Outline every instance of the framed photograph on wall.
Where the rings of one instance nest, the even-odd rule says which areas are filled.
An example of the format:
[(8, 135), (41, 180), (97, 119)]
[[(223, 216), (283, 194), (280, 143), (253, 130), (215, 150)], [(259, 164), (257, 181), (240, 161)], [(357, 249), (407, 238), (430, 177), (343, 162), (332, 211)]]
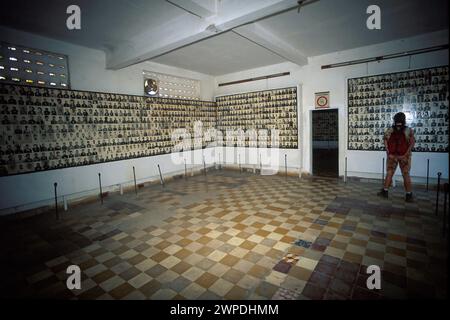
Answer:
[[(280, 134), (280, 148), (287, 148), (294, 149), (298, 148), (298, 123), (297, 100), (297, 87), (288, 87), (284, 88), (242, 93), (216, 97), (216, 101), (218, 110), (218, 129), (225, 133), (228, 130), (236, 131), (241, 129), (245, 131), (251, 129), (259, 130), (264, 129), (268, 130), (277, 129)], [(245, 147), (250, 147), (255, 145), (257, 142), (246, 138)]]
[[(177, 128), (189, 128), (193, 131), (191, 124), (198, 120), (212, 127), (216, 127), (216, 108), (214, 102), (185, 99), (150, 97), (82, 91), (62, 89), (55, 90), (18, 84), (0, 83), (0, 176), (11, 175), (112, 161), (170, 153), (173, 146), (170, 133)], [(148, 83), (148, 90), (155, 90), (154, 84)]]
[(325, 109), (330, 107), (330, 95), (329, 91), (325, 92), (321, 92), (315, 93), (315, 108), (318, 109)]
[(415, 133), (416, 144), (413, 150), (415, 152), (448, 152), (449, 106), (448, 65), (430, 68), (377, 75), (348, 79), (347, 101), (348, 105), (348, 150), (380, 151), (384, 149), (383, 136), (386, 129), (392, 126), (393, 117), (398, 112), (405, 112), (407, 125), (413, 129)]

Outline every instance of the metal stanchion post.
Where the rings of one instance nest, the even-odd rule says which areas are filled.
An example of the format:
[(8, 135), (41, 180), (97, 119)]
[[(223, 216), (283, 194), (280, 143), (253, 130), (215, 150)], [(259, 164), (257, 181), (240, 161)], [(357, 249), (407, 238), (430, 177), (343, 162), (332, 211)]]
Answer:
[(203, 157), (203, 161), (204, 173), (205, 177), (207, 173), (206, 172), (206, 165), (204, 155)]
[(54, 189), (55, 201), (55, 209), (56, 219), (59, 220), (58, 204), (57, 199), (57, 184), (55, 181), (54, 185)]
[(287, 179), (287, 154), (285, 154), (285, 179)]
[(98, 173), (99, 181), (100, 194), (101, 204), (103, 204), (103, 194), (102, 190), (101, 177), (101, 173)]
[(238, 161), (239, 163), (239, 169), (240, 173), (242, 173), (241, 164), (240, 158), (240, 154), (238, 155), (239, 159)]
[(133, 169), (134, 183), (135, 193), (137, 196), (137, 186), (136, 179), (135, 168), (133, 165)]
[(436, 199), (435, 212), (436, 217), (438, 214), (439, 201), (440, 187), (440, 181), (442, 173), (440, 172), (438, 172), (438, 176), (437, 189)]
[(163, 177), (161, 171), (159, 164), (156, 166), (158, 166), (158, 170), (159, 172), (161, 185), (164, 187), (165, 185)]
[(262, 174), (262, 159), (261, 154), (259, 154), (260, 158), (260, 174)]
[(344, 183), (347, 183), (347, 157), (345, 157), (345, 166), (344, 179)]
[(444, 204), (443, 221), (443, 228), (442, 232), (444, 237), (445, 237), (446, 229), (446, 222), (447, 210), (448, 192), (449, 184), (447, 183), (445, 184), (444, 185)]

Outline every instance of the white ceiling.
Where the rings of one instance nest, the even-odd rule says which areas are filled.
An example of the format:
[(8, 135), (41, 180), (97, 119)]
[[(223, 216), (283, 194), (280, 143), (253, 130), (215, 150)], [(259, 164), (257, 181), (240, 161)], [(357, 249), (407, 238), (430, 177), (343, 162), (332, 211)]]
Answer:
[[(421, 34), (448, 28), (448, 0), (346, 0), (320, 0), (303, 7), (298, 14), (295, 9), (260, 20), (255, 24), (251, 21), (296, 5), (296, 0), (183, 0), (178, 3), (194, 9), (200, 5), (210, 11), (210, 17), (199, 18), (164, 0), (41, 0), (37, 1), (16, 0), (0, 2), (0, 24), (9, 27), (105, 51), (111, 68), (117, 69), (144, 60), (148, 60), (213, 75), (218, 75), (283, 62), (288, 60), (297, 63), (306, 57), (354, 48)], [(65, 28), (67, 6), (76, 3), (82, 8), (82, 30), (70, 31)], [(382, 30), (371, 31), (366, 28), (366, 7), (374, 3), (381, 7)], [(226, 32), (216, 34), (205, 31), (206, 27), (213, 23)], [(241, 23), (250, 23), (245, 26)]]
[(229, 31), (177, 50), (154, 59), (153, 61), (178, 67), (197, 71), (205, 74), (218, 75), (235, 72), (267, 65), (280, 63), (286, 61), (282, 57), (262, 48), (258, 45), (245, 39), (231, 31)]
[[(117, 47), (120, 43), (125, 41), (147, 29), (155, 29), (171, 20), (191, 18), (189, 14), (163, 0), (39, 0), (35, 1), (25, 0), (13, 0), (9, 1), (1, 1), (0, 24), (21, 30), (80, 45), (102, 50)], [(81, 10), (81, 30), (71, 31), (66, 28), (66, 20), (68, 16), (65, 9), (71, 4), (77, 4)]]
[[(273, 31), (282, 39), (292, 44), (307, 56), (312, 56), (364, 46), (417, 35), (448, 28), (448, 0), (321, 0), (301, 9), (299, 14), (294, 10), (262, 21), (261, 25)], [(366, 26), (366, 20), (368, 16), (365, 9), (372, 4), (377, 4), (381, 9), (381, 30), (369, 30)]]

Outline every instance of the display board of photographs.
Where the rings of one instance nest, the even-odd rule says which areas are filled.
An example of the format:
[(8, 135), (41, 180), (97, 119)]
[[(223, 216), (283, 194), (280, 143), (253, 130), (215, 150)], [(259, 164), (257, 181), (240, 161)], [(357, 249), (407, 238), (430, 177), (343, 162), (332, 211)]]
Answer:
[(416, 143), (413, 152), (449, 152), (448, 136), (449, 122), (448, 118), (449, 110), (448, 66), (437, 67), (401, 72), (348, 79), (348, 150), (365, 150), (374, 151), (385, 150), (383, 139), (385, 130), (393, 125), (393, 116), (398, 112), (404, 112), (407, 119), (407, 126), (411, 127), (414, 131)]
[[(216, 98), (218, 113), (218, 129), (225, 134), (228, 130), (233, 131), (242, 130), (247, 133), (250, 130), (259, 130), (264, 129), (268, 131), (267, 147), (271, 147), (270, 130), (277, 129), (279, 132), (279, 148), (285, 148), (294, 149), (298, 148), (297, 87), (286, 88), (253, 92), (222, 96)], [(258, 138), (250, 135), (245, 139), (245, 147), (258, 147)]]
[(43, 88), (8, 84), (0, 84), (0, 114), (1, 118), (0, 137), (0, 176), (92, 164), (155, 155), (166, 154), (172, 152), (171, 130), (196, 121), (202, 121), (205, 126), (215, 126), (216, 111), (215, 102), (154, 98), (118, 94)]
[[(196, 122), (201, 122), (203, 132), (216, 127), (217, 113), (217, 108), (215, 102), (200, 101), (194, 100), (180, 100), (168, 98), (146, 98), (146, 103), (143, 109), (143, 120), (146, 124), (151, 140), (151, 147), (164, 148), (165, 153), (170, 153), (174, 146), (182, 142), (182, 140), (172, 141), (172, 135), (176, 129), (184, 129), (190, 139), (192, 139), (190, 146), (183, 145), (188, 148), (194, 148), (197, 141), (194, 142), (194, 126)], [(207, 143), (206, 141), (201, 141), (202, 148), (205, 148)]]

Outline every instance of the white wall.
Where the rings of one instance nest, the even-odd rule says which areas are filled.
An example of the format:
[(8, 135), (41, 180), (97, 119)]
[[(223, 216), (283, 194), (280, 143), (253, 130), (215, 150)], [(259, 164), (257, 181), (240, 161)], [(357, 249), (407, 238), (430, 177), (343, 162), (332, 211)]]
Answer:
[[(383, 152), (346, 151), (347, 133), (346, 84), (347, 78), (448, 64), (448, 51), (423, 54), (407, 58), (394, 59), (380, 62), (325, 70), (320, 69), (321, 65), (443, 44), (448, 42), (448, 31), (440, 32), (412, 38), (310, 58), (308, 66), (300, 67), (291, 63), (284, 63), (222, 76), (214, 78), (187, 70), (150, 63), (143, 63), (117, 71), (106, 70), (103, 52), (0, 27), (0, 40), (22, 45), (63, 53), (69, 56), (72, 89), (123, 93), (128, 94), (142, 94), (142, 70), (150, 70), (199, 79), (202, 84), (202, 99), (209, 100), (216, 95), (220, 95), (301, 85), (299, 100), (299, 150), (280, 150), (279, 155), (280, 168), (284, 169), (284, 154), (288, 155), (288, 169), (302, 168), (303, 171), (311, 172), (310, 114), (314, 107), (314, 92), (330, 91), (332, 107), (339, 109), (340, 155), (340, 175), (344, 174), (344, 158), (348, 158), (349, 175), (367, 176), (380, 175)], [(132, 165), (136, 167), (138, 178), (151, 176), (159, 180), (156, 164), (160, 164), (163, 172), (184, 172), (184, 164), (175, 165), (165, 156), (157, 156), (144, 158), (27, 174), (0, 178), (0, 209), (12, 207), (47, 199), (53, 199), (53, 183), (58, 182), (59, 195), (75, 193), (92, 189), (95, 194), (98, 184), (98, 172), (102, 173), (102, 181), (105, 186), (132, 180)], [(430, 159), (432, 177), (439, 171), (448, 179), (448, 154), (424, 153), (414, 153), (413, 158), (412, 175), (423, 177), (426, 173), (426, 159)], [(218, 88), (218, 83), (265, 75), (290, 70), (290, 76)]]
[(242, 167), (259, 169), (261, 164), (263, 168), (271, 168), (276, 169), (283, 173), (285, 169), (285, 158), (288, 171), (291, 172), (299, 172), (301, 167), (300, 156), (300, 150), (296, 149), (282, 149), (260, 148), (230, 147), (217, 147), (215, 150), (216, 158), (219, 159), (221, 164), (233, 164), (237, 165), (241, 164)]
[[(0, 177), (0, 215), (44, 205), (49, 203), (48, 199), (52, 199), (54, 194), (53, 185), (57, 181), (60, 196), (92, 190), (98, 193), (98, 172), (102, 173), (102, 184), (105, 186), (117, 184), (126, 181), (132, 181), (132, 165), (136, 167), (138, 178), (153, 176), (159, 179), (156, 165), (159, 163), (164, 173), (184, 172), (184, 165), (174, 165), (167, 155), (112, 162), (81, 167), (76, 167), (5, 177)], [(105, 69), (105, 56), (103, 52), (7, 28), (0, 27), (0, 41), (61, 53), (69, 56), (69, 62), (71, 86), (72, 90), (81, 90), (141, 95), (143, 94), (143, 70), (153, 71), (197, 79), (201, 81), (201, 95), (203, 100), (213, 100), (213, 77), (187, 70), (149, 62), (144, 62), (130, 67), (115, 71)], [(23, 207), (24, 203), (29, 205)]]
[[(382, 169), (382, 159), (386, 153), (373, 151), (347, 151), (347, 79), (362, 76), (443, 65), (447, 65), (449, 57), (448, 50), (429, 53), (366, 64), (322, 70), (322, 65), (401, 52), (414, 49), (419, 49), (448, 43), (448, 30), (410, 38), (309, 58), (308, 65), (300, 67), (291, 63), (284, 63), (230, 74), (216, 77), (216, 95), (221, 95), (300, 85), (302, 89), (302, 100), (300, 104), (299, 122), (302, 171), (312, 173), (311, 136), (311, 112), (314, 108), (315, 92), (330, 91), (330, 98), (331, 108), (337, 108), (339, 112), (339, 174), (343, 176), (345, 169), (345, 156), (348, 160), (348, 176), (380, 177)], [(448, 154), (440, 153), (414, 153), (411, 174), (415, 177), (426, 177), (426, 161), (430, 158), (430, 176), (435, 177), (438, 171), (443, 172), (443, 177), (448, 178)], [(290, 71), (291, 75), (282, 77), (221, 87), (217, 84), (276, 73)]]

